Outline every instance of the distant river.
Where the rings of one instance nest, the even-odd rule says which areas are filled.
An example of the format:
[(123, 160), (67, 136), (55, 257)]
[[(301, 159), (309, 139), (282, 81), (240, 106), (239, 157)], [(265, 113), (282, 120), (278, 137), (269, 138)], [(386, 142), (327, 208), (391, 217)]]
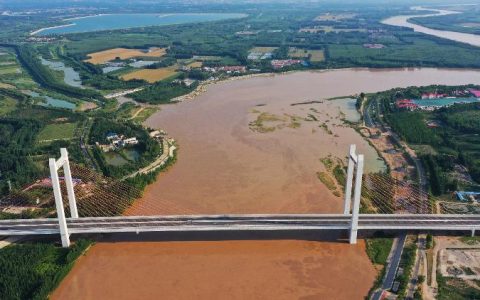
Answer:
[(139, 27), (156, 26), (178, 24), (213, 21), (245, 17), (245, 14), (229, 13), (191, 13), (189, 14), (107, 14), (68, 19), (64, 20), (67, 24), (53, 27), (40, 29), (31, 33), (41, 35), (74, 33), (98, 31), (109, 30), (123, 29)]
[(418, 7), (413, 7), (412, 10), (422, 10), (433, 11), (437, 12), (433, 14), (417, 15), (407, 15), (397, 16), (386, 19), (382, 21), (383, 24), (395, 26), (405, 27), (412, 28), (416, 32), (418, 32), (434, 36), (468, 44), (475, 46), (480, 46), (480, 35), (440, 30), (433, 29), (411, 23), (408, 21), (412, 18), (417, 18), (437, 16), (442, 16), (461, 13), (454, 11), (442, 10)]

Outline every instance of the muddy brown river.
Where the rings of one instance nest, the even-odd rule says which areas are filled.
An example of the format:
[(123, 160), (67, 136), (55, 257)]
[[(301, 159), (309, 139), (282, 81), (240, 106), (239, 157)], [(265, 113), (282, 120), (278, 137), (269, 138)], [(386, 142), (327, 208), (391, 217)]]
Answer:
[[(376, 153), (354, 130), (346, 125), (343, 120), (357, 117), (351, 100), (325, 100), (329, 98), (415, 85), (480, 83), (480, 72), (473, 70), (406, 69), (384, 70), (346, 69), (321, 72), (302, 72), (232, 81), (210, 85), (207, 91), (193, 100), (166, 106), (146, 122), (148, 126), (165, 129), (179, 144), (178, 161), (168, 172), (161, 174), (156, 182), (147, 188), (144, 197), (130, 210), (128, 214), (212, 214), (237, 213), (341, 213), (343, 201), (319, 181), (316, 172), (325, 171), (320, 159), (328, 156), (344, 158), (349, 144), (356, 143), (360, 152), (366, 155), (368, 172), (381, 170), (383, 166)], [(312, 237), (302, 240), (293, 236), (288, 239), (270, 239), (229, 241), (134, 241), (99, 242), (78, 263), (53, 295), (53, 299), (363, 299), (375, 279), (376, 271), (369, 261), (362, 242), (355, 246), (329, 239), (320, 241)], [(314, 102), (309, 104), (292, 105), (305, 102)]]

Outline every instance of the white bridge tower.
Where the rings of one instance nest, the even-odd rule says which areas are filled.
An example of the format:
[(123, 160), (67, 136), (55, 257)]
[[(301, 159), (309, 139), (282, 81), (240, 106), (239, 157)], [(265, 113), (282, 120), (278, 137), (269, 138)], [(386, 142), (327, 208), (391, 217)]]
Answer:
[[(344, 210), (344, 215), (351, 215), (351, 219), (350, 234), (349, 240), (350, 244), (356, 244), (357, 240), (358, 225), (360, 204), (361, 197), (362, 183), (363, 172), (364, 164), (364, 156), (360, 154), (356, 155), (356, 145), (351, 145), (349, 151), (348, 158), (348, 162), (347, 177), (345, 189)], [(354, 172), (355, 174), (355, 181), (353, 201), (353, 208), (351, 209), (352, 196), (353, 180)]]
[(58, 219), (62, 245), (64, 247), (69, 247), (70, 243), (70, 238), (67, 225), (61, 191), (60, 182), (58, 174), (58, 170), (63, 167), (64, 173), (64, 179), (66, 186), (71, 218), (78, 218), (78, 212), (77, 208), (73, 182), (70, 167), (68, 156), (67, 148), (61, 148), (61, 157), (57, 160), (53, 158), (49, 158), (49, 163), (51, 178), (55, 201), (57, 215)]

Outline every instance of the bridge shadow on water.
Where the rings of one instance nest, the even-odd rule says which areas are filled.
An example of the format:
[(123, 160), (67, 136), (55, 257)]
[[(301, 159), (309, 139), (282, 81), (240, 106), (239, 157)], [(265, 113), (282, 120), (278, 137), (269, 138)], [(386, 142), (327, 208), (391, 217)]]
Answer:
[(135, 233), (116, 233), (85, 235), (72, 235), (73, 240), (81, 238), (88, 238), (103, 243), (143, 242), (161, 242), (184, 241), (196, 241), (200, 242), (217, 241), (246, 241), (289, 240), (310, 241), (329, 242), (348, 243), (348, 232), (338, 231), (295, 231), (290, 230), (286, 231), (256, 231), (252, 232), (246, 231), (234, 231), (196, 232), (145, 232), (137, 234)]
[[(211, 232), (150, 232), (135, 234), (137, 233), (115, 233), (88, 235), (76, 235), (72, 236), (73, 240), (80, 238), (88, 238), (101, 243), (145, 242), (166, 242), (189, 241), (205, 242), (212, 241), (258, 241), (281, 240), (311, 241), (349, 244), (349, 232), (344, 230), (326, 231), (321, 230), (317, 231), (313, 230), (307, 231), (296, 231), (288, 230), (286, 231), (255, 231), (251, 232), (247, 231), (229, 231), (223, 232), (219, 231)], [(401, 231), (393, 231), (363, 230), (358, 233), (358, 239), (385, 237), (395, 237), (400, 235)], [(470, 231), (436, 231), (431, 233), (441, 236), (470, 236)], [(428, 231), (405, 231), (409, 234), (428, 233)]]

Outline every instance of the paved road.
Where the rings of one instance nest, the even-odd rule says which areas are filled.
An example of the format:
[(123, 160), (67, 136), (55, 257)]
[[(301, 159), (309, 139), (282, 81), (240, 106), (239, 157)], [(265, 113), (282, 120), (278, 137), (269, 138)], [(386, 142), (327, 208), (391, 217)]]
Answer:
[[(95, 233), (132, 232), (191, 231), (274, 231), (297, 230), (346, 230), (350, 229), (351, 216), (340, 214), (336, 215), (209, 215), (187, 216), (161, 216), (139, 217), (103, 217), (72, 219), (66, 219), (70, 233)], [(470, 230), (475, 229), (480, 230), (480, 216), (472, 215), (360, 215), (358, 226), (359, 230), (397, 230), (401, 231), (408, 230)], [(35, 219), (31, 220), (0, 220), (0, 235), (54, 234), (59, 234), (57, 219)]]

